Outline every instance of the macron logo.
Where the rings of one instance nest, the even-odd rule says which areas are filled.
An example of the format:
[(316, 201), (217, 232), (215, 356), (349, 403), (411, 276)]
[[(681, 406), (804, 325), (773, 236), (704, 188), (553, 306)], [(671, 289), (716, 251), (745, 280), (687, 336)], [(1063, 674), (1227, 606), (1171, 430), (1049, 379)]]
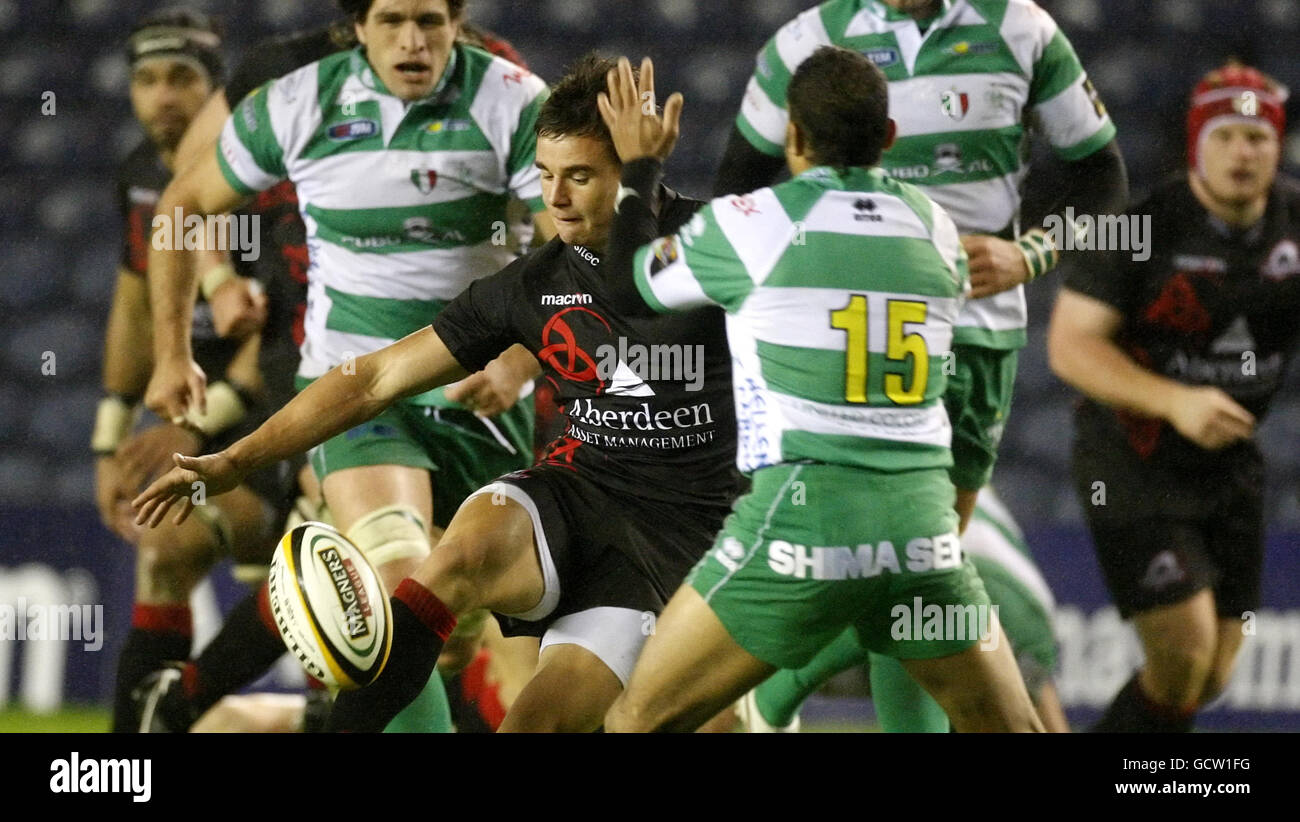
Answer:
[(151, 797), (151, 759), (80, 759), (79, 752), (73, 751), (68, 759), (56, 759), (51, 764), (50, 789), (52, 793), (124, 793), (132, 795), (133, 802), (148, 802)]
[(590, 304), (592, 301), (592, 295), (585, 293), (574, 293), (570, 294), (550, 294), (542, 295), (541, 300), (541, 305), (546, 305), (567, 306), (579, 304)]

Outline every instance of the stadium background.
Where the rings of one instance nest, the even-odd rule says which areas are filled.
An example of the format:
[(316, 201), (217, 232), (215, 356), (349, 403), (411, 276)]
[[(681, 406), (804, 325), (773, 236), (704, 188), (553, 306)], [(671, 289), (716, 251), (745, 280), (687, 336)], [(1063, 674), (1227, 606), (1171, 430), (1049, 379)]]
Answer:
[[(103, 604), (104, 647), (88, 652), (81, 643), (0, 641), (0, 728), (51, 729), (95, 727), (129, 615), (131, 552), (99, 525), (93, 505), (93, 470), (87, 444), (97, 396), (103, 333), (121, 241), (112, 183), (114, 166), (142, 136), (129, 110), (124, 40), (134, 20), (168, 3), (134, 0), (0, 0), (0, 310), (0, 609), (19, 600)], [(706, 195), (757, 51), (774, 30), (811, 3), (806, 0), (639, 0), (470, 0), (470, 19), (510, 39), (544, 80), (559, 77), (565, 64), (589, 49), (654, 58), (661, 91), (681, 90), (686, 96), (683, 136), (670, 165), (669, 180), (693, 195)], [(1183, 166), (1185, 98), (1196, 78), (1234, 53), (1300, 90), (1300, 5), (1290, 0), (1168, 0), (1140, 4), (1121, 0), (1040, 0), (1069, 36), (1117, 124), (1135, 199)], [(1107, 601), (1067, 473), (1072, 394), (1047, 369), (1043, 337), (1057, 277), (1029, 288), (1031, 324), (995, 483), (1018, 518), (1058, 599), (1062, 698), (1075, 724), (1089, 720), (1123, 682), (1136, 659), (1136, 644)], [(1300, 493), (1300, 381), (1293, 371), (1259, 437), (1270, 464), (1267, 513), (1270, 526), (1263, 609), (1227, 697), (1201, 723), (1213, 729), (1300, 729)], [(196, 0), (190, 4), (226, 20), (228, 67), (258, 38), (315, 26), (337, 16), (327, 0)], [(215, 611), (239, 595), (233, 583), (221, 578), (199, 594), (200, 636), (214, 629)], [(822, 698), (809, 708), (814, 723), (857, 722), (861, 701)], [(1041, 168), (1026, 208), (1050, 195), (1053, 159), (1035, 154)], [(1285, 161), (1294, 172), (1300, 164), (1300, 130), (1292, 128)], [(54, 92), (55, 113), (42, 114), (43, 93)], [(1299, 113), (1295, 96), (1287, 107), (1293, 124)], [(839, 681), (841, 691), (854, 689), (851, 677)]]

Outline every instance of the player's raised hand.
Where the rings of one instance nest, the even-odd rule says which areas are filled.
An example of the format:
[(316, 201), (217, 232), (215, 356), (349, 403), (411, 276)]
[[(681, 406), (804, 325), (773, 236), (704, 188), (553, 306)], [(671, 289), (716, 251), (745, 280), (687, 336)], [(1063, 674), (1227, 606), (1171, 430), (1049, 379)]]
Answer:
[(657, 112), (652, 61), (647, 57), (642, 61), (639, 84), (633, 75), (630, 63), (626, 57), (620, 57), (617, 68), (610, 71), (607, 78), (607, 91), (598, 94), (598, 106), (604, 121), (609, 129), (620, 160), (625, 163), (644, 157), (654, 157), (663, 162), (671, 153), (680, 133), (680, 121), (683, 99), (681, 93), (675, 93), (666, 100), (662, 116)]
[(1027, 281), (1029, 272), (1024, 256), (1017, 244), (991, 235), (972, 234), (961, 236), (961, 241), (968, 255), (972, 299), (980, 299), (1011, 289)]
[(155, 365), (145, 395), (145, 405), (164, 419), (178, 424), (192, 406), (202, 413), (206, 412), (206, 376), (200, 366), (187, 356), (180, 356), (159, 358)]
[(1204, 449), (1219, 450), (1239, 440), (1251, 438), (1254, 430), (1255, 417), (1219, 388), (1212, 386), (1185, 386), (1174, 398), (1168, 417), (1169, 422), (1185, 437)]
[(181, 524), (197, 504), (206, 504), (207, 497), (217, 495), (235, 488), (243, 478), (243, 473), (224, 452), (199, 457), (187, 457), (178, 453), (173, 455), (175, 467), (159, 478), (133, 500), (132, 505), (137, 511), (136, 524), (156, 528), (174, 505), (181, 505), (172, 522)]

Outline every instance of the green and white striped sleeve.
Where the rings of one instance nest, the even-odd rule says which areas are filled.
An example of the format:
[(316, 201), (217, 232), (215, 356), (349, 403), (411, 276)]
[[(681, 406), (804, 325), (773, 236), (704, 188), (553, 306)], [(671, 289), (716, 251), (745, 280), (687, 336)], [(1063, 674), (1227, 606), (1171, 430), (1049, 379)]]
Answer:
[(1011, 0), (1002, 24), (1003, 35), (1030, 76), (1029, 105), (1039, 130), (1045, 135), (1057, 155), (1070, 162), (1092, 154), (1114, 138), (1116, 129), (1069, 41), (1048, 13), (1029, 0)]
[(232, 188), (245, 195), (268, 189), (287, 176), (284, 152), (272, 127), (268, 101), (273, 80), (252, 92), (240, 102), (227, 120), (218, 142), (218, 161), (223, 175)]
[(736, 309), (753, 288), (754, 284), (731, 241), (716, 219), (714, 209), (725, 200), (717, 200), (699, 212), (676, 234), (662, 237), (639, 249), (633, 257), (634, 278), (641, 297), (655, 312), (683, 311), (709, 305), (719, 305), (730, 311)]
[(832, 43), (821, 18), (820, 6), (804, 12), (781, 28), (757, 55), (755, 72), (748, 83), (736, 124), (740, 131), (754, 148), (771, 156), (782, 156), (788, 114), (786, 106), (786, 92), (792, 75), (799, 65), (818, 48)]

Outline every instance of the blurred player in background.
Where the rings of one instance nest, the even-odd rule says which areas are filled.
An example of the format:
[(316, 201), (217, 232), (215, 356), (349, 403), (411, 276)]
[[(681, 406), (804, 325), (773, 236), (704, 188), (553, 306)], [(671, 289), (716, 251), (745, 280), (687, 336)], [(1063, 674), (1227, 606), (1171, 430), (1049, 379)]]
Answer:
[[(1041, 228), (1024, 229), (1020, 224), (1021, 185), (1026, 175), (1024, 143), (1030, 135), (1042, 135), (1065, 163), (1064, 182), (1051, 212), (1071, 207), (1079, 214), (1112, 214), (1126, 207), (1127, 180), (1113, 125), (1066, 37), (1047, 13), (1028, 0), (831, 0), (805, 12), (779, 30), (760, 53), (715, 183), (715, 194), (742, 193), (771, 183), (782, 168), (781, 148), (788, 117), (785, 92), (792, 73), (819, 45), (836, 44), (864, 53), (884, 72), (890, 86), (890, 111), (898, 126), (898, 137), (879, 164), (891, 176), (919, 186), (953, 217), (969, 255), (971, 294), (956, 322), (951, 359), (943, 365), (950, 384), (944, 399), (953, 425), (951, 478), (957, 489), (957, 507), (963, 530), (974, 507), (978, 491), (989, 479), (1009, 410), (1020, 348), (1026, 344), (1027, 311), (1023, 287), (1054, 267), (1059, 256)], [(888, 700), (890, 678), (898, 677), (903, 692), (914, 691), (891, 662), (882, 659), (872, 666), (876, 701)], [(813, 664), (827, 676), (858, 663), (847, 643), (839, 643)], [(798, 693), (770, 693), (787, 680), (777, 677), (760, 687), (759, 703), (798, 704)]]
[[(721, 311), (709, 308), (676, 316), (624, 318), (610, 310), (602, 263), (619, 187), (620, 165), (596, 105), (614, 62), (592, 56), (581, 60), (557, 85), (539, 113), (537, 158), (546, 204), (559, 230), (558, 238), (494, 276), (475, 282), (424, 329), (358, 362), (355, 376), (335, 369), (298, 396), (263, 428), (232, 449), (179, 467), (138, 499), (142, 521), (159, 521), (180, 496), (198, 476), (215, 489), (227, 487), (255, 464), (310, 444), (376, 413), (405, 394), (445, 383), (520, 341), (540, 356), (568, 415), (568, 427), (534, 466), (502, 477), (466, 500), (431, 556), (392, 595), (394, 643), (383, 674), (368, 688), (339, 694), (330, 723), (335, 730), (375, 730), (413, 696), (462, 613), (487, 606), (501, 615), (505, 633), (542, 636), (538, 669), (505, 718), (502, 730), (592, 731), (620, 691), (663, 603), (711, 542), (738, 490), (729, 355)], [(654, 193), (662, 231), (684, 224), (701, 204), (659, 186)], [(645, 365), (650, 346), (675, 347), (677, 368)]]
[[(973, 515), (962, 537), (962, 548), (977, 569), (1012, 647), (1023, 681), (1048, 732), (1070, 731), (1052, 679), (1056, 668), (1058, 651), (1053, 629), (1054, 596), (1032, 559), (1032, 554), (1016, 521), (989, 485), (982, 489)], [(867, 653), (852, 631), (846, 631), (803, 669), (777, 671), (768, 681), (776, 687), (766, 688), (767, 682), (748, 693), (740, 704), (741, 721), (750, 732), (782, 732), (799, 730), (799, 711), (804, 701), (840, 670), (823, 671), (818, 665), (827, 660), (856, 660), (856, 664), (899, 665), (897, 660)], [(948, 732), (951, 726), (941, 707), (911, 680), (888, 675), (884, 681), (889, 690), (875, 705), (879, 725), (884, 732)], [(758, 698), (768, 698), (760, 706)]]
[[(156, 424), (132, 435), (136, 404), (143, 395), (151, 371), (150, 312), (146, 278), (148, 255), (154, 237), (154, 208), (174, 168), (176, 147), (185, 129), (222, 79), (219, 28), (214, 20), (196, 12), (176, 8), (151, 15), (136, 25), (128, 41), (133, 109), (149, 136), (126, 160), (118, 174), (126, 227), (126, 240), (105, 341), (104, 384), (106, 395), (97, 414), (93, 445), (97, 455), (97, 499), (104, 523), (137, 548), (136, 591), (131, 629), (120, 656), (115, 689), (112, 726), (115, 731), (135, 730), (130, 701), (131, 690), (163, 661), (189, 656), (192, 633), (189, 593), (222, 553), (232, 552), (243, 561), (265, 561), (289, 497), (290, 485), (275, 467), (249, 478), (249, 484), (209, 506), (204, 516), (184, 527), (141, 532), (130, 525), (129, 500), (149, 478), (167, 466), (174, 452), (200, 454), (206, 446), (226, 442), (257, 421), (263, 380), (258, 368), (259, 339), (255, 333), (264, 316), (254, 305), (228, 315), (244, 339), (222, 339), (206, 300), (195, 307), (191, 339), (196, 359), (220, 381), (211, 386), (207, 412)], [(230, 276), (230, 261), (224, 252), (210, 251), (198, 254), (193, 262), (202, 278)], [(170, 215), (164, 212), (158, 230), (170, 234)]]
[[(309, 225), (309, 307), (298, 379), (299, 388), (329, 369), (419, 328), (468, 282), (512, 259), (502, 236), (509, 193), (541, 209), (531, 125), (546, 89), (540, 79), (483, 51), (455, 42), (465, 3), (442, 0), (360, 0), (342, 3), (361, 46), (293, 71), (250, 94), (227, 121), (218, 148), (200, 157), (163, 195), (186, 213), (220, 213), (286, 178), (293, 182)], [(428, 553), (431, 538), (469, 492), (501, 472), (526, 465), (531, 455), (531, 403), (517, 400), (538, 367), (522, 348), (489, 375), (475, 375), (451, 392), (432, 392), (395, 406), (385, 418), (334, 439), (312, 453), (312, 461), (334, 520), (371, 557), (391, 586)], [(183, 345), (189, 282), (171, 255), (161, 254), (160, 270), (152, 280), (160, 371), (151, 383), (150, 403), (167, 414), (177, 414), (202, 397), (202, 380)], [(538, 219), (543, 235), (551, 229), (543, 214)]]
[(640, 658), (627, 689), (605, 718), (609, 731), (692, 730), (781, 667), (800, 667), (849, 627), (874, 651), (896, 656), (946, 710), (959, 730), (1041, 730), (996, 618), (979, 648), (977, 636), (897, 637), (890, 625), (897, 604), (989, 611), (989, 600), (972, 564), (962, 559), (957, 530), (942, 366), (967, 281), (966, 260), (950, 217), (917, 189), (892, 179), (875, 165), (894, 138), (885, 77), (858, 52), (827, 45), (807, 56), (789, 82), (791, 114), (782, 138), (792, 181), (750, 194), (716, 199), (676, 234), (637, 248), (653, 225), (653, 188), (677, 122), (648, 113), (628, 71), (601, 104), (622, 161), (624, 195), (612, 229), (611, 262), (619, 304), (629, 311), (669, 312), (719, 304), (727, 310), (739, 439), (737, 465), (753, 475), (753, 489), (737, 502), (713, 548), (673, 596)]
[(1114, 248), (1070, 269), (1053, 314), (1048, 340), (1051, 368), (1087, 396), (1076, 412), (1073, 476), (1109, 590), (1124, 618), (1132, 618), (1145, 652), (1145, 664), (1120, 691), (1094, 730), (1116, 732), (1191, 730), (1196, 712), (1226, 687), (1248, 623), (1258, 606), (1263, 555), (1263, 465), (1252, 436), (1280, 385), (1300, 332), (1300, 194), (1295, 181), (1277, 176), (1285, 125), (1285, 88), (1256, 70), (1232, 62), (1206, 75), (1194, 89), (1187, 120), (1188, 173), (1163, 185), (1129, 212), (1134, 220), (1150, 220), (1150, 258)]
[[(203, 278), (202, 291), (210, 297), (217, 329), (223, 333), (269, 297), (269, 314), (261, 336), (261, 367), (271, 408), (280, 407), (293, 397), (299, 347), (303, 341), (308, 259), (305, 231), (293, 182), (285, 180), (256, 195), (247, 208), (260, 217), (261, 248), (273, 250), (249, 264), (256, 282), (244, 277)], [(154, 727), (179, 731), (223, 697), (252, 681), (284, 653), (284, 645), (262, 599), (261, 577), (256, 578), (259, 590), (232, 611), (216, 638), (193, 660), (182, 667), (179, 681), (167, 674), (154, 678), (154, 694), (144, 691), (136, 699), (161, 701), (169, 720), (160, 716)], [(350, 22), (345, 21), (300, 34), (272, 38), (254, 45), (221, 91), (211, 96), (177, 148), (177, 165), (183, 168), (213, 150), (231, 108), (259, 86), (356, 43)], [(302, 697), (227, 701), (220, 715), (207, 718), (204, 728), (220, 728), (228, 719), (236, 730), (291, 729), (304, 726), (303, 707), (318, 704), (314, 694), (304, 701)], [(439, 730), (446, 715), (440, 690), (432, 687), (396, 719), (390, 730)], [(484, 619), (465, 623), (440, 661), (440, 670), (450, 677), (470, 662), (482, 643)], [(314, 473), (306, 467), (298, 474), (304, 489), (295, 509), (301, 518), (329, 520)], [(506, 673), (503, 692), (513, 695), (522, 684), (515, 675), (519, 657), (535, 656), (535, 650), (496, 640), (492, 650), (507, 657), (495, 666)], [(509, 43), (491, 33), (465, 25), (460, 26), (459, 40), (488, 49), (523, 66), (522, 59)]]

